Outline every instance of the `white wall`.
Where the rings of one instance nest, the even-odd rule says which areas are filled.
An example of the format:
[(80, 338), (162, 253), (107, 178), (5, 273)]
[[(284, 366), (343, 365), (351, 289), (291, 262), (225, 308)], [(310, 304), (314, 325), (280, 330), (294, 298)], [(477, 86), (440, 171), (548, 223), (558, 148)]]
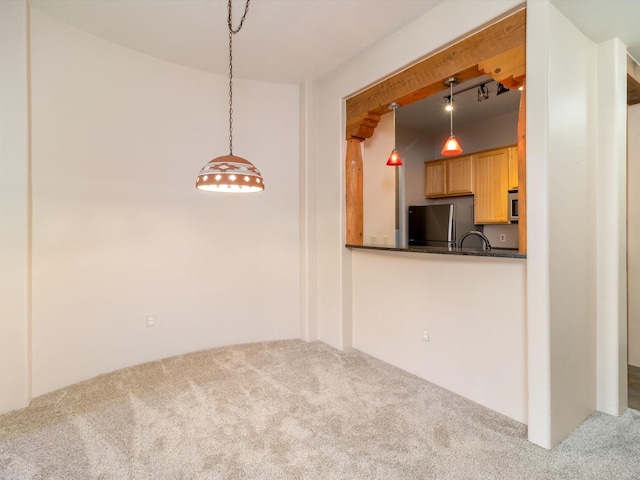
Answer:
[(396, 190), (395, 167), (386, 166), (386, 162), (392, 150), (395, 146), (395, 138), (394, 115), (390, 113), (382, 116), (373, 137), (362, 142), (363, 154), (363, 221), (364, 225), (363, 232), (364, 244), (372, 244), (374, 239), (377, 245), (385, 245), (386, 236), (386, 245), (395, 246), (395, 230)]
[(597, 45), (598, 108), (597, 121), (598, 153), (596, 178), (597, 220), (597, 410), (618, 416), (628, 408), (627, 352), (627, 216), (626, 208), (627, 194), (627, 67), (626, 46), (618, 39), (612, 39)]
[(313, 312), (317, 317), (318, 338), (336, 347), (348, 347), (352, 328), (352, 315), (350, 306), (351, 288), (351, 252), (344, 248), (344, 159), (345, 151), (344, 130), (344, 99), (355, 92), (384, 78), (396, 71), (438, 50), (443, 46), (479, 28), (485, 23), (520, 5), (517, 0), (477, 2), (473, 0), (455, 1), (455, 8), (466, 13), (457, 17), (455, 24), (449, 22), (452, 2), (444, 2), (402, 29), (353, 58), (314, 84), (313, 92), (315, 109), (308, 112), (309, 121), (316, 125), (314, 142), (315, 148), (308, 160), (316, 174), (314, 178), (308, 178), (307, 188), (316, 189), (315, 210), (311, 213), (316, 217), (318, 237), (309, 243), (317, 242), (317, 252), (318, 260), (315, 266), (317, 283), (317, 309)]
[(628, 216), (628, 315), (628, 361), (630, 365), (640, 367), (640, 134), (640, 104), (628, 107), (628, 196), (627, 200)]
[[(454, 24), (448, 23), (453, 2), (444, 2), (422, 17), (350, 61), (314, 84), (315, 111), (309, 113), (310, 121), (317, 122), (314, 154), (309, 160), (315, 164), (316, 178), (310, 179), (317, 191), (316, 203), (318, 258), (317, 268), (318, 300), (318, 339), (340, 348), (348, 347), (353, 333), (353, 344), (372, 352), (383, 351), (389, 340), (376, 336), (369, 339), (362, 337), (365, 318), (366, 313), (359, 302), (365, 297), (374, 298), (375, 292), (370, 294), (370, 284), (362, 279), (380, 265), (373, 256), (361, 256), (344, 248), (344, 98), (440, 48), (518, 5), (516, 1), (477, 2), (473, 1), (456, 1), (455, 9), (466, 13), (457, 17)], [(523, 400), (516, 395), (507, 399), (508, 407), (500, 400), (493, 398), (485, 403), (522, 418)], [(432, 287), (433, 309), (444, 310), (449, 303), (444, 287), (436, 283)], [(504, 283), (515, 286), (522, 283), (522, 268), (504, 268)], [(495, 265), (491, 262), (477, 262), (474, 278), (492, 278)], [(478, 282), (473, 285), (473, 296), (492, 298), (495, 293), (489, 282)], [(394, 317), (377, 315), (374, 319), (378, 323), (373, 331), (384, 327), (385, 332), (391, 332), (398, 319)], [(398, 280), (393, 271), (405, 257), (390, 257), (386, 265), (385, 278), (378, 281), (389, 284), (388, 273)], [(408, 312), (421, 312), (424, 307), (420, 299), (415, 296), (407, 298), (402, 308)], [(404, 346), (400, 344), (384, 360), (411, 368), (399, 354)], [(463, 302), (456, 314), (456, 320), (473, 316), (476, 307)], [(418, 289), (438, 276), (428, 271), (413, 288)], [(516, 310), (514, 323), (523, 326), (524, 316), (518, 317), (518, 311), (524, 311), (524, 298)], [(404, 342), (406, 333), (399, 328), (390, 341)], [(454, 347), (449, 337), (441, 343), (443, 350)], [(458, 291), (462, 299), (469, 294), (469, 284)], [(465, 374), (462, 366), (453, 381), (460, 381)], [(510, 336), (499, 341), (512, 346), (514, 337)], [(474, 360), (480, 365), (492, 364), (481, 357)], [(524, 345), (520, 344), (519, 357), (524, 356)], [(389, 305), (400, 303), (385, 296)], [(450, 257), (444, 257), (443, 261), (455, 263)], [(484, 386), (490, 391), (494, 383)], [(481, 387), (474, 385), (472, 390), (477, 391)], [(415, 358), (414, 369), (420, 360)], [(375, 278), (380, 279), (379, 270)]]
[(412, 205), (425, 205), (424, 162), (430, 159), (434, 147), (433, 139), (428, 135), (421, 131), (404, 126), (399, 126), (396, 130), (398, 148), (403, 157), (405, 178), (405, 202), (407, 206)]
[(0, 413), (26, 406), (30, 399), (30, 350), (29, 263), (30, 259), (29, 230), (30, 201), (29, 194), (29, 118), (28, 95), (28, 7), (26, 1), (0, 1), (0, 258)]
[[(354, 347), (397, 366), (523, 423), (527, 422), (525, 287), (526, 260), (370, 251), (353, 251), (353, 271)], [(429, 330), (430, 342), (422, 341), (422, 329)]]
[[(115, 46), (34, 12), (32, 29), (33, 193), (33, 388), (35, 396), (110, 370), (172, 355), (228, 344), (299, 337), (299, 170), (299, 87), (238, 80), (234, 81), (234, 153), (252, 160), (265, 176), (266, 192), (248, 196), (220, 195), (197, 191), (193, 185), (198, 171), (211, 157), (228, 154), (228, 78), (182, 68)], [(145, 327), (146, 315), (155, 315), (156, 327)]]
[(314, 90), (312, 82), (305, 82), (300, 89), (300, 103), (299, 126), (300, 131), (299, 186), (299, 218), (300, 226), (299, 230), (300, 266), (300, 337), (306, 341), (317, 341), (317, 301), (318, 297), (317, 272), (318, 259), (317, 254), (316, 185), (309, 180), (316, 177), (315, 169), (316, 165), (310, 161), (315, 151), (315, 120), (312, 114), (314, 110)]
[(596, 402), (596, 301), (596, 225), (595, 174), (597, 151), (596, 118), (596, 46), (549, 3), (536, 1), (528, 3), (527, 22), (527, 61), (528, 65), (527, 90), (527, 143), (528, 227), (527, 312), (529, 356), (529, 439), (542, 446), (551, 447), (560, 441), (595, 410)]
[[(597, 255), (596, 242), (596, 168), (598, 156), (597, 89), (597, 48), (547, 1), (528, 1), (527, 49), (528, 79), (527, 145), (529, 193), (529, 213), (527, 275), (528, 424), (530, 441), (550, 448), (563, 438), (595, 409), (597, 399), (596, 316)], [(317, 147), (313, 161), (324, 170), (317, 175), (319, 248), (318, 283), (318, 338), (343, 348), (352, 326), (362, 324), (356, 300), (368, 293), (361, 272), (372, 259), (342, 249), (344, 200), (342, 195), (344, 143), (343, 136), (344, 112), (342, 99), (443, 46), (516, 5), (510, 2), (456, 2), (456, 10), (464, 12), (453, 25), (446, 21), (453, 3), (448, 1), (351, 61), (316, 84)], [(353, 298), (353, 310), (341, 309), (344, 299)], [(473, 287), (489, 296), (492, 289), (484, 284)], [(406, 311), (419, 312), (422, 305), (410, 302)], [(446, 298), (441, 287), (435, 286), (434, 298)], [(354, 344), (360, 344), (360, 333), (354, 328)], [(482, 264), (483, 274), (491, 275), (491, 266)], [(388, 361), (400, 363), (400, 359), (389, 356)], [(382, 322), (393, 323), (393, 318), (384, 318)], [(510, 281), (518, 283), (514, 274)]]

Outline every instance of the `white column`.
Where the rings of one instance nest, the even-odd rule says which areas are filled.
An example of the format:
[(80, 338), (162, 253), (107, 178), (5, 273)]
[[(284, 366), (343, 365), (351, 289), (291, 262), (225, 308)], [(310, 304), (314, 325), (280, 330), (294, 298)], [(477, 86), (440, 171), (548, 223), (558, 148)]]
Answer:
[(30, 399), (30, 225), (30, 164), (29, 111), (28, 8), (27, 0), (0, 1), (0, 96), (0, 266), (0, 359), (0, 413), (27, 406)]
[(301, 338), (308, 342), (317, 340), (318, 336), (317, 319), (318, 298), (317, 287), (317, 244), (316, 215), (315, 152), (314, 138), (315, 118), (314, 91), (312, 83), (307, 81), (300, 86), (300, 167), (299, 200), (300, 249), (300, 316), (301, 320), (300, 329)]
[(527, 146), (528, 218), (527, 303), (529, 391), (529, 440), (547, 448), (555, 446), (597, 409), (597, 358), (598, 260), (598, 150), (599, 146), (598, 47), (548, 1), (528, 1), (527, 50)]
[(626, 166), (627, 157), (626, 47), (620, 40), (614, 39), (598, 45), (598, 130), (597, 201), (597, 406), (599, 411), (619, 416), (627, 407), (627, 316), (626, 237)]
[(550, 326), (549, 221), (547, 173), (549, 167), (547, 161), (548, 139), (548, 65), (547, 58), (549, 47), (548, 19), (550, 6), (548, 2), (529, 1), (527, 7), (527, 120), (527, 191), (531, 192), (527, 199), (527, 334), (528, 368), (528, 437), (531, 442), (550, 449), (551, 423)]

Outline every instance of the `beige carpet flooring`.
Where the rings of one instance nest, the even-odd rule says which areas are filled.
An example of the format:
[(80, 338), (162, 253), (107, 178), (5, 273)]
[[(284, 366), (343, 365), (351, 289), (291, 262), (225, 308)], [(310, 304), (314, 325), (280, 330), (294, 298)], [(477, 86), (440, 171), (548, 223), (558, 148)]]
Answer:
[(355, 350), (340, 352), (321, 343), (295, 340), (220, 348), (176, 357), (114, 372), (35, 399), (30, 407), (0, 417), (0, 478), (4, 480), (51, 479), (364, 479), (397, 480), (519, 479), (640, 479), (640, 412), (629, 410), (619, 418), (595, 413), (557, 448), (548, 451), (527, 442), (525, 426)]

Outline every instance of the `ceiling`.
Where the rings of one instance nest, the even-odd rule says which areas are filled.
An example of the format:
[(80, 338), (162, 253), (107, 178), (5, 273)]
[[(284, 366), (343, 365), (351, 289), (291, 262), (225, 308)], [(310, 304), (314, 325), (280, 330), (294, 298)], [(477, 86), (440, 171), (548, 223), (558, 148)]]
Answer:
[(598, 43), (617, 37), (627, 46), (628, 52), (635, 60), (640, 60), (640, 0), (551, 0), (551, 2), (589, 38)]
[[(248, 14), (241, 31), (233, 38), (234, 75), (240, 78), (281, 83), (299, 83), (320, 78), (360, 52), (440, 4), (444, 0), (251, 0)], [(89, 33), (125, 47), (162, 59), (196, 69), (221, 74), (228, 74), (227, 0), (29, 0), (32, 8)], [(245, 0), (233, 0), (233, 27), (237, 27), (245, 6)]]
[[(516, 88), (497, 96), (497, 83), (485, 75), (462, 83), (454, 87), (454, 127), (479, 122), (519, 110), (520, 92)], [(440, 132), (449, 129), (449, 113), (445, 111), (445, 97), (449, 96), (447, 91), (440, 94), (432, 96), (398, 109), (396, 113), (396, 125), (405, 126), (428, 133)], [(485, 82), (489, 93), (489, 98), (478, 100), (478, 88), (469, 88)]]
[[(440, 4), (445, 0), (251, 0), (249, 13), (241, 32), (234, 37), (234, 75), (240, 78), (281, 83), (299, 83), (320, 78), (362, 51), (374, 47), (376, 43)], [(33, 9), (94, 35), (139, 52), (192, 68), (220, 74), (228, 74), (227, 0), (29, 0)], [(599, 42), (618, 37), (626, 44), (631, 55), (640, 60), (640, 0), (550, 0), (556, 7), (594, 41)], [(456, 98), (455, 123), (461, 125), (517, 110), (517, 93), (495, 97), (479, 103), (473, 91)], [(442, 108), (444, 99), (439, 95), (398, 110), (399, 122), (411, 123), (416, 128), (430, 130), (448, 119)], [(244, 0), (234, 0), (234, 29), (237, 25), (245, 5)], [(465, 88), (463, 83), (455, 91)], [(495, 91), (495, 82), (489, 87)]]
[[(351, 58), (440, 4), (444, 0), (252, 0), (246, 22), (241, 32), (234, 37), (234, 74), (241, 78), (282, 83), (296, 83), (320, 78)], [(227, 0), (29, 0), (32, 8), (98, 37), (152, 56), (200, 70), (223, 74), (228, 72)], [(588, 36), (598, 43), (617, 36), (628, 46), (631, 55), (640, 60), (640, 0), (552, 0), (553, 4)], [(234, 0), (234, 28), (244, 8), (244, 0)]]

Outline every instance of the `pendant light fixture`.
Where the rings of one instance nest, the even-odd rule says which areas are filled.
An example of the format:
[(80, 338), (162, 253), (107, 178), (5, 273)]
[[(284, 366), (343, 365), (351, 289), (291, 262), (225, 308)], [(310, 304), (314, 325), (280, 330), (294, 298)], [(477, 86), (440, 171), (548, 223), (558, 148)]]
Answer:
[(249, 161), (241, 157), (233, 155), (233, 86), (232, 43), (233, 35), (237, 34), (242, 27), (248, 12), (250, 0), (246, 1), (244, 13), (237, 28), (233, 30), (232, 21), (232, 0), (228, 0), (229, 56), (229, 155), (217, 157), (209, 161), (201, 170), (196, 180), (196, 188), (206, 191), (240, 193), (258, 192), (264, 190), (264, 181), (258, 169)]
[[(403, 165), (402, 160), (395, 146), (394, 147), (387, 161), (386, 165), (396, 167)], [(395, 123), (395, 112), (400, 105), (395, 102), (393, 102), (387, 107), (394, 112), (394, 125)], [(395, 143), (395, 133), (394, 135), (394, 145)]]
[[(457, 155), (462, 153), (462, 149), (453, 132), (453, 107), (450, 112), (450, 135), (446, 141), (442, 149), (441, 154), (444, 155)], [(450, 93), (451, 105), (453, 105), (453, 86), (458, 84), (457, 80), (453, 77), (451, 77), (444, 83), (450, 87)]]

